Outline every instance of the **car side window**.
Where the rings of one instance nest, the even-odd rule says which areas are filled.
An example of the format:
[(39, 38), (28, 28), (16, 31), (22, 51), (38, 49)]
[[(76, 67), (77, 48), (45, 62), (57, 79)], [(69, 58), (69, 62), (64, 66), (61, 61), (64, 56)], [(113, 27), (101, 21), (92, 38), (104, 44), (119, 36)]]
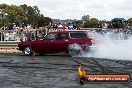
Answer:
[(64, 33), (65, 34), (59, 34), (56, 36), (56, 40), (63, 40), (68, 39), (68, 34)]
[(55, 35), (54, 34), (50, 34), (48, 35), (43, 39), (46, 40), (55, 40)]
[(70, 33), (70, 37), (73, 38), (87, 38), (88, 37), (86, 33), (82, 32), (78, 33), (74, 32), (72, 33)]

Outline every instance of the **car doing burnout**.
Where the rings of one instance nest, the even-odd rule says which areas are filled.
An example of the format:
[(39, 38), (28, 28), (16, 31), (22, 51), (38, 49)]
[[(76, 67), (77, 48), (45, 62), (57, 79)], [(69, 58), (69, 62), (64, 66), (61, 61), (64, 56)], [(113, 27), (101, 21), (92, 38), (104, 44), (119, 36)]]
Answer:
[(71, 55), (77, 55), (79, 54), (81, 50), (87, 50), (90, 48), (88, 47), (92, 45), (92, 39), (88, 37), (88, 32), (84, 31), (62, 31), (58, 32), (51, 32), (44, 37), (43, 39), (39, 40), (26, 41), (18, 43), (18, 48), (19, 50), (24, 52), (25, 55), (32, 55), (34, 50), (35, 53), (40, 53), (38, 54), (42, 55), (46, 53), (54, 53), (65, 52), (70, 54)]

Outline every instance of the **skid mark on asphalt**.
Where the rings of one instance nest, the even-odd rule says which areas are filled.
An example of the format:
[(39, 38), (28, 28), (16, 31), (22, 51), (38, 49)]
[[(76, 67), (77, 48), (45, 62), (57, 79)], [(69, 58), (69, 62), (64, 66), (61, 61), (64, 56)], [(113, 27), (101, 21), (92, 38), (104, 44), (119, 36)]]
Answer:
[[(53, 82), (53, 84), (57, 84), (55, 83), (60, 82), (62, 83), (60, 79), (57, 79), (57, 77), (60, 77), (61, 79), (65, 81), (67, 78), (67, 85), (69, 81), (72, 82), (70, 83), (75, 82), (74, 77), (71, 76), (71, 78), (64, 77), (62, 76), (61, 78), (60, 76), (66, 73), (67, 74), (72, 74), (76, 73), (77, 68), (80, 64), (86, 67), (86, 71), (90, 73), (90, 71), (97, 73), (105, 74), (110, 73), (122, 73), (122, 70), (121, 70), (124, 66), (124, 70), (126, 68), (131, 69), (131, 62), (129, 63), (125, 61), (126, 62), (120, 61), (118, 61), (118, 63), (115, 62), (117, 62), (116, 60), (114, 61), (110, 60), (110, 61), (105, 59), (104, 60), (99, 60), (98, 58), (79, 58), (65, 57), (57, 56), (52, 58), (52, 56), (50, 56), (50, 59), (47, 55), (46, 57), (38, 57), (38, 60), (34, 61), (32, 61), (28, 58), (30, 57), (24, 57), (25, 58), (24, 61), (22, 61), (23, 57), (21, 57), (16, 58), (20, 60), (17, 62), (13, 61), (16, 59), (11, 58), (14, 60), (12, 61), (11, 62), (9, 58), (3, 61), (4, 60), (0, 60), (0, 66), (3, 68), (7, 68), (11, 69), (17, 73), (19, 79), (19, 74), (25, 76), (30, 77), (25, 79), (31, 79), (32, 75), (37, 74), (39, 74), (35, 72), (35, 70), (45, 72), (47, 72), (41, 75), (45, 75), (45, 76), (50, 83), (53, 80), (51, 79), (56, 79), (56, 82)], [(120, 88), (132, 88), (127, 84), (120, 84), (124, 87), (117, 87)], [(33, 88), (33, 87), (35, 88), (35, 85), (33, 86), (25, 82), (23, 83), (25, 84), (21, 83), (24, 85), (28, 87), (28, 86)], [(114, 66), (107, 64), (107, 63), (111, 63), (113, 62), (115, 64), (122, 64), (120, 65)], [(14, 83), (14, 84), (18, 84), (22, 82), (15, 83), (16, 82), (16, 81), (9, 80), (5, 79), (5, 81), (9, 81), (14, 82)], [(29, 73), (26, 72), (31, 69), (33, 69), (34, 70)], [(115, 88), (113, 87), (106, 87), (109, 88)], [(108, 62), (106, 63), (102, 61), (106, 60), (104, 61)], [(61, 84), (57, 86), (63, 86)], [(59, 76), (58, 75), (56, 76), (55, 74), (59, 74)], [(53, 86), (49, 84), (47, 84), (50, 86)], [(26, 59), (28, 59), (27, 62), (25, 59)], [(107, 88), (105, 87), (100, 87), (103, 88)], [(60, 70), (60, 73), (56, 73), (59, 72)], [(37, 86), (39, 84), (38, 82)], [(127, 74), (127, 69), (126, 72)], [(53, 72), (56, 71), (55, 73)], [(79, 88), (78, 85), (77, 87)], [(123, 67), (120, 67), (121, 66)], [(19, 69), (21, 70), (18, 70)]]

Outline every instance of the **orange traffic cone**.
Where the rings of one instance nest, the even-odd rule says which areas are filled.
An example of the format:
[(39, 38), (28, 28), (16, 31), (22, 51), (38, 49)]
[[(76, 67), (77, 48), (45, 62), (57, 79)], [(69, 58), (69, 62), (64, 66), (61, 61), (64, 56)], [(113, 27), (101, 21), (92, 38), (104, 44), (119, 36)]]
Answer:
[(36, 60), (35, 53), (35, 51), (33, 49), (32, 60)]

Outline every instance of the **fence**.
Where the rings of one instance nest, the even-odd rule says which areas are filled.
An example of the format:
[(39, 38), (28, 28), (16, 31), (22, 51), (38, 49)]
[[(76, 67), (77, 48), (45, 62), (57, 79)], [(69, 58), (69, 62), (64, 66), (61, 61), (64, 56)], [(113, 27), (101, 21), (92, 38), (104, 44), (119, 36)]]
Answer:
[(16, 52), (17, 51), (18, 52), (17, 48), (19, 47), (17, 47), (18, 41), (0, 41), (0, 53), (5, 53), (12, 52)]

